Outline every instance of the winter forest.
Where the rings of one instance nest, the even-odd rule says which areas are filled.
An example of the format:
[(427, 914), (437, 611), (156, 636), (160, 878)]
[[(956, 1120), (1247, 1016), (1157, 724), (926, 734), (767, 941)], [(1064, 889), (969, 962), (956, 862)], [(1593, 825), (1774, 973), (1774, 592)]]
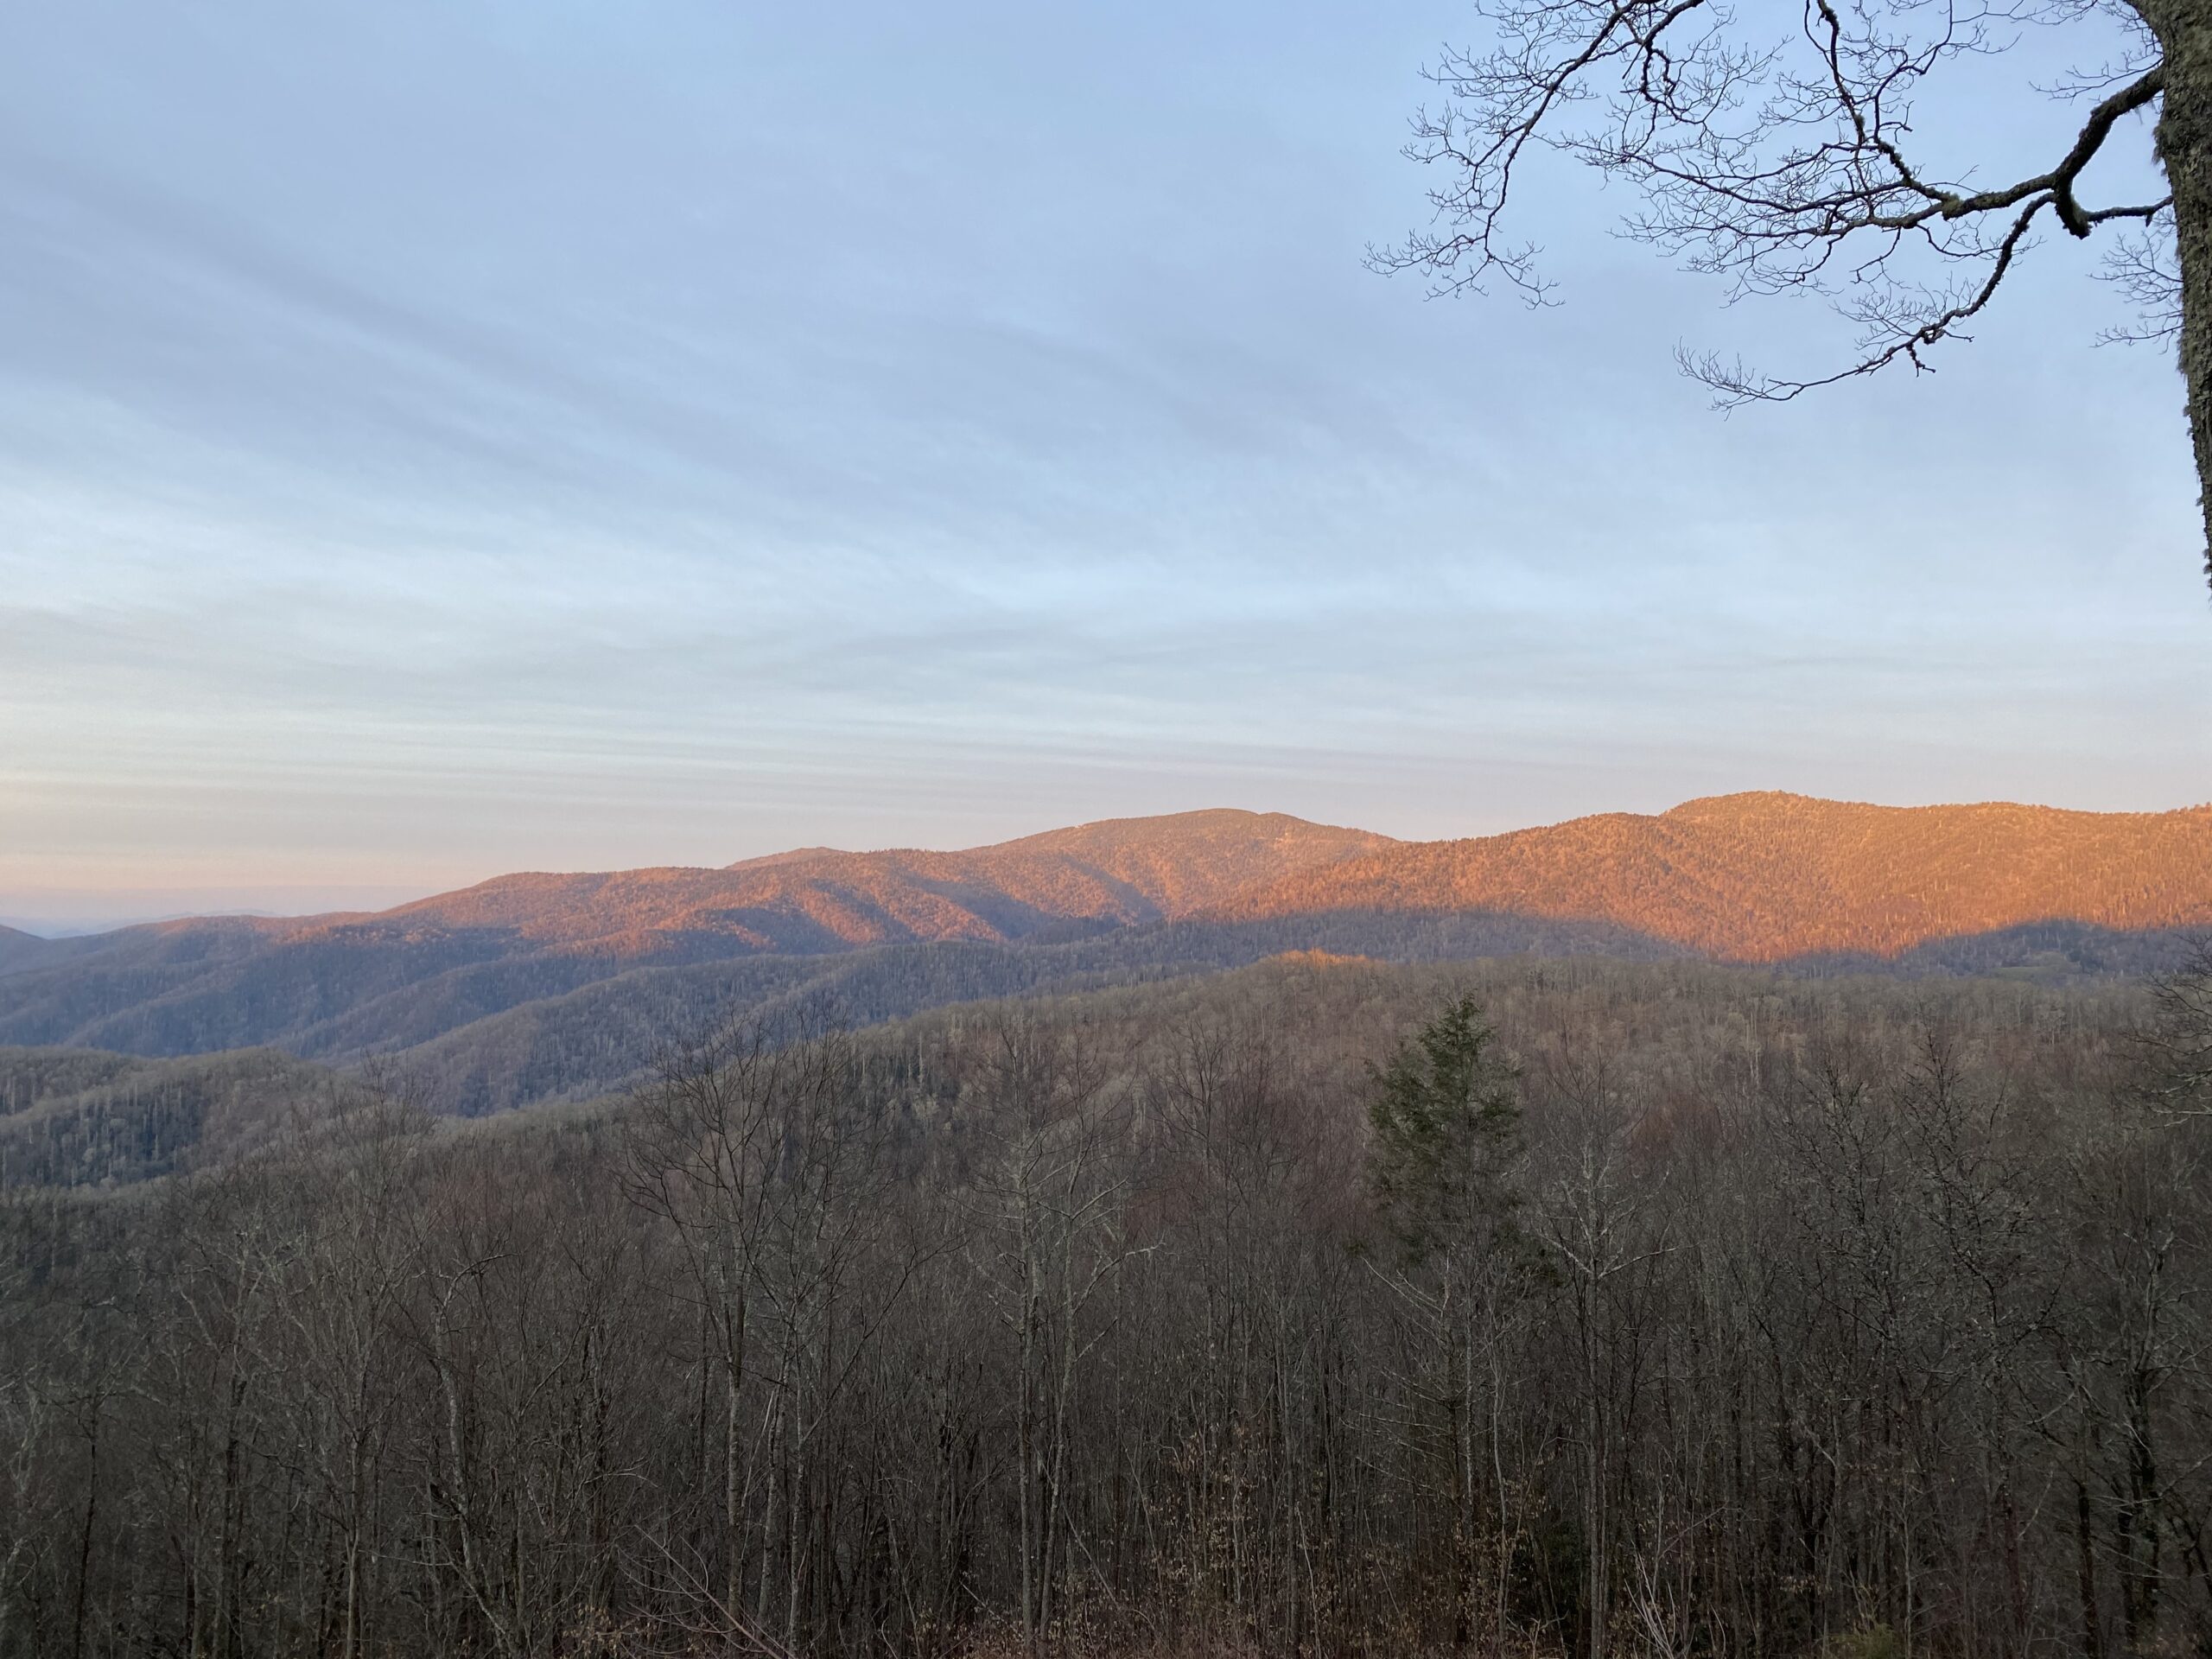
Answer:
[(1443, 1654), (1618, 1656), (2123, 1655), (2204, 1651), (2212, 1636), (2212, 981), (2200, 966), (2151, 988), (1789, 978), (1705, 966), (1513, 962), (1411, 969), (1308, 956), (1196, 981), (962, 1008), (853, 1032), (823, 1016), (708, 1028), (666, 1049), (654, 1080), (620, 1100), (461, 1123), (434, 1117), (397, 1074), (306, 1096), (249, 1152), (135, 1185), (11, 1188), (0, 1213), (0, 1654), (93, 1656)]

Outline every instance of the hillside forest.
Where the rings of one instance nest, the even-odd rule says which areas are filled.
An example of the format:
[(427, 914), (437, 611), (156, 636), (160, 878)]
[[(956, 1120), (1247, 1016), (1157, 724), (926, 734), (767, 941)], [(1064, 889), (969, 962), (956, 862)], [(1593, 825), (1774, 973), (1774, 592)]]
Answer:
[(1700, 963), (1532, 959), (1393, 967), (1309, 953), (1205, 976), (952, 1007), (847, 1029), (751, 1016), (695, 1026), (621, 1095), (471, 1121), (441, 1114), (404, 1072), (341, 1075), (272, 1056), (184, 1063), (15, 1050), (0, 1065), (10, 1100), (194, 1102), (215, 1126), (188, 1163), (126, 1157), (95, 1181), (20, 1178), (0, 1192), (0, 1656), (1143, 1655), (1953, 1656), (2185, 1654), (2212, 1647), (2212, 965), (2142, 982), (1808, 977)]

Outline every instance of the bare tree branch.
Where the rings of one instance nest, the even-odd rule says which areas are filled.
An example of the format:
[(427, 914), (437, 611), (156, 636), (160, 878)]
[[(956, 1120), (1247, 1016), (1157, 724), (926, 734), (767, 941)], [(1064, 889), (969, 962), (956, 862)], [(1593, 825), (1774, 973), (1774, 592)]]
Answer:
[[(1912, 98), (1947, 61), (2005, 50), (2017, 27), (2063, 21), (2101, 7), (2020, 3), (1876, 6), (1807, 0), (1794, 41), (1758, 42), (1721, 0), (1486, 0), (1478, 9), (1494, 35), (1488, 50), (1447, 50), (1427, 76), (1445, 95), (1440, 109), (1417, 113), (1407, 155), (1445, 176), (1429, 193), (1433, 222), (1368, 259), (1381, 272), (1419, 271), (1439, 295), (1480, 289), (1495, 276), (1538, 304), (1552, 296), (1532, 247), (1504, 230), (1514, 190), (1533, 147), (1556, 151), (1638, 188), (1643, 205), (1626, 219), (1625, 232), (1728, 283), (1731, 299), (1797, 290), (1827, 294), (1859, 327), (1855, 360), (1827, 374), (1777, 378), (1709, 353), (1677, 352), (1682, 369), (1713, 388), (1722, 406), (1789, 398), (1903, 362), (1927, 370), (1926, 353), (1986, 308), (2019, 260), (2043, 213), (2080, 240), (2115, 222), (2139, 227), (2116, 279), (2157, 316), (2171, 310), (2147, 276), (2171, 220), (2171, 199), (2106, 205), (2083, 200), (2083, 180), (2125, 119), (2159, 105), (2167, 70), (2142, 29), (2119, 66), (2075, 76), (2061, 95), (2101, 94), (2051, 165), (1999, 186), (1980, 187), (1934, 168), (1916, 152)], [(1939, 279), (1911, 267), (1930, 261), (1957, 274)]]

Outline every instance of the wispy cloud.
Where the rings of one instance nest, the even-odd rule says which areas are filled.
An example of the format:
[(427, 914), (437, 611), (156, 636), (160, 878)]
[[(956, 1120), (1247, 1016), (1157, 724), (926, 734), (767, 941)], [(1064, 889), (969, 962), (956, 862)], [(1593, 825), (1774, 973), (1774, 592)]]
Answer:
[(1338, 7), (1044, 12), (986, 5), (808, 16), (671, 3), (645, 15), (497, 7), (51, 9), (0, 25), (0, 910), (32, 914), (62, 891), (441, 881), (514, 866), (723, 861), (793, 842), (971, 842), (1065, 819), (1234, 801), (1427, 835), (1758, 784), (1904, 800), (1994, 794), (2132, 807), (2212, 795), (2212, 659), (2188, 540), (2193, 512), (2169, 367), (2149, 355), (2091, 352), (2078, 271), (2051, 270), (1936, 383), (1853, 388), (1821, 405), (1722, 422), (1668, 367), (1671, 340), (1724, 327), (1796, 346), (1789, 316), (1714, 317), (1711, 294), (1608, 240), (1605, 203), (1562, 196), (1539, 224), (1579, 302), (1559, 313), (1431, 303), (1357, 270), (1358, 249), (1416, 211), (1419, 188), (1391, 149), (1423, 52), (1463, 21), (1448, 4), (1382, 20)]

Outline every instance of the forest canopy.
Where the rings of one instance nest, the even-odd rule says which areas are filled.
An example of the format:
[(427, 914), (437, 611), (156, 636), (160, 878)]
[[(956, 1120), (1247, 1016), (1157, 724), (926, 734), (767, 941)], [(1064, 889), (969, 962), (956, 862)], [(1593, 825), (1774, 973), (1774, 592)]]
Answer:
[(404, 1100), (359, 1089), (200, 1169), (115, 1190), (15, 1188), (0, 1210), (0, 1655), (1414, 1652), (2140, 1652), (2212, 1637), (2212, 1590), (2197, 1541), (2212, 1514), (2211, 1123), (2161, 1090), (2190, 1016), (2128, 987), (1792, 980), (1693, 965), (1521, 962), (1411, 969), (1313, 956), (1169, 984), (944, 1009), (897, 1025), (803, 1039), (743, 1023), (703, 1033), (629, 1098), (444, 1126)]

